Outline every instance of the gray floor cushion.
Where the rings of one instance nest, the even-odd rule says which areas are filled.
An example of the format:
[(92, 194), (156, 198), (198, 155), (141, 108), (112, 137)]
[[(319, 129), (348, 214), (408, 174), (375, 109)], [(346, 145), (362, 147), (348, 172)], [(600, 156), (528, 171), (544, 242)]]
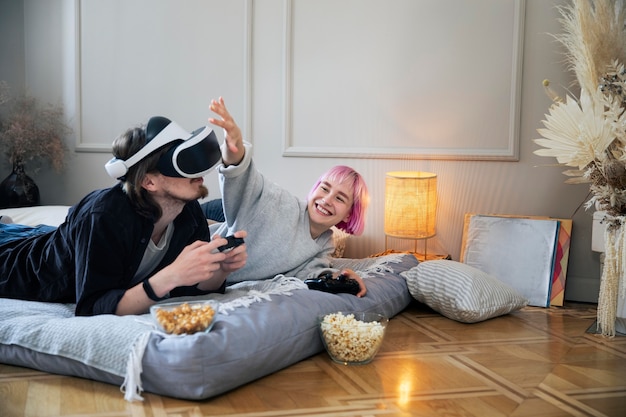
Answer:
[(366, 297), (358, 298), (348, 294), (330, 294), (303, 288), (302, 283), (280, 276), (267, 282), (244, 283), (228, 290), (225, 295), (213, 294), (204, 297), (219, 301), (223, 305), (210, 332), (179, 336), (166, 335), (157, 329), (150, 315), (120, 317), (111, 315), (88, 317), (74, 317), (72, 304), (54, 304), (0, 299), (0, 361), (7, 364), (28, 367), (52, 373), (82, 377), (122, 386), (129, 401), (140, 399), (143, 391), (185, 399), (207, 399), (284, 368), (323, 350), (316, 323), (316, 316), (336, 311), (371, 311), (394, 317), (412, 301), (406, 282), (400, 273), (418, 265), (413, 255), (395, 254), (376, 258), (358, 259), (336, 259), (337, 267), (348, 267), (360, 272), (367, 279), (368, 293)]

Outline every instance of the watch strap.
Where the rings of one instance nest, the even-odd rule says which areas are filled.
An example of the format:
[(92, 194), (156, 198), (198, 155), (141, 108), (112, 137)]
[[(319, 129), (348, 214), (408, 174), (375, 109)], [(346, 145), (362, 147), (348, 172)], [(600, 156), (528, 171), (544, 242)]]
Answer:
[(167, 294), (163, 297), (159, 297), (157, 296), (149, 282), (149, 279), (145, 279), (143, 282), (143, 288), (146, 294), (151, 300), (156, 302), (165, 300), (169, 298), (169, 293)]

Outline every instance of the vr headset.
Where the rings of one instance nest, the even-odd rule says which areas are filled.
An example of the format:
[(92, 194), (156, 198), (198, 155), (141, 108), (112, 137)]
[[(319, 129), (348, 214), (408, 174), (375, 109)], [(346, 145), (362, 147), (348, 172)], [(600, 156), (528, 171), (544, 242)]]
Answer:
[(208, 126), (197, 129), (190, 134), (176, 123), (164, 117), (156, 116), (150, 119), (145, 129), (146, 133), (146, 145), (125, 161), (114, 157), (104, 165), (109, 176), (115, 179), (122, 179), (127, 173), (130, 168), (154, 152), (169, 144), (179, 142), (173, 146), (164, 154), (160, 158), (157, 164), (158, 171), (165, 176), (176, 177), (197, 178), (206, 175), (221, 161), (221, 152), (217, 138), (213, 130)]

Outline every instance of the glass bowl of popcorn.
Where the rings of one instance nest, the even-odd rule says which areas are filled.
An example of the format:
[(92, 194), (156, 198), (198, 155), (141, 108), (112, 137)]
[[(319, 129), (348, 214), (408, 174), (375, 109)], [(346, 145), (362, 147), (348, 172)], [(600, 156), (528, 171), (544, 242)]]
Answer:
[(332, 360), (338, 363), (348, 365), (358, 365), (370, 363), (378, 352), (382, 344), (386, 328), (389, 321), (387, 317), (377, 313), (365, 312), (338, 312), (323, 315), (318, 318), (321, 338), (325, 348)]
[(219, 303), (212, 300), (198, 302), (179, 302), (155, 304), (150, 308), (150, 312), (159, 329), (169, 334), (179, 335), (210, 331), (215, 322), (219, 307)]

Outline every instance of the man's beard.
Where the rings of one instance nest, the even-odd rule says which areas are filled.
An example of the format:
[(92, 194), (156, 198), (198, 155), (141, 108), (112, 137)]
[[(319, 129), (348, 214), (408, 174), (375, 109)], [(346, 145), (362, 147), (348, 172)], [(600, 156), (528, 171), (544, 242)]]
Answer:
[(186, 198), (175, 195), (170, 192), (166, 192), (164, 196), (166, 200), (164, 201), (169, 201), (173, 203), (179, 203), (186, 204), (192, 201), (196, 201), (197, 200), (202, 199), (208, 196), (209, 192), (207, 186), (201, 185), (198, 189), (197, 195), (193, 198), (184, 197)]

